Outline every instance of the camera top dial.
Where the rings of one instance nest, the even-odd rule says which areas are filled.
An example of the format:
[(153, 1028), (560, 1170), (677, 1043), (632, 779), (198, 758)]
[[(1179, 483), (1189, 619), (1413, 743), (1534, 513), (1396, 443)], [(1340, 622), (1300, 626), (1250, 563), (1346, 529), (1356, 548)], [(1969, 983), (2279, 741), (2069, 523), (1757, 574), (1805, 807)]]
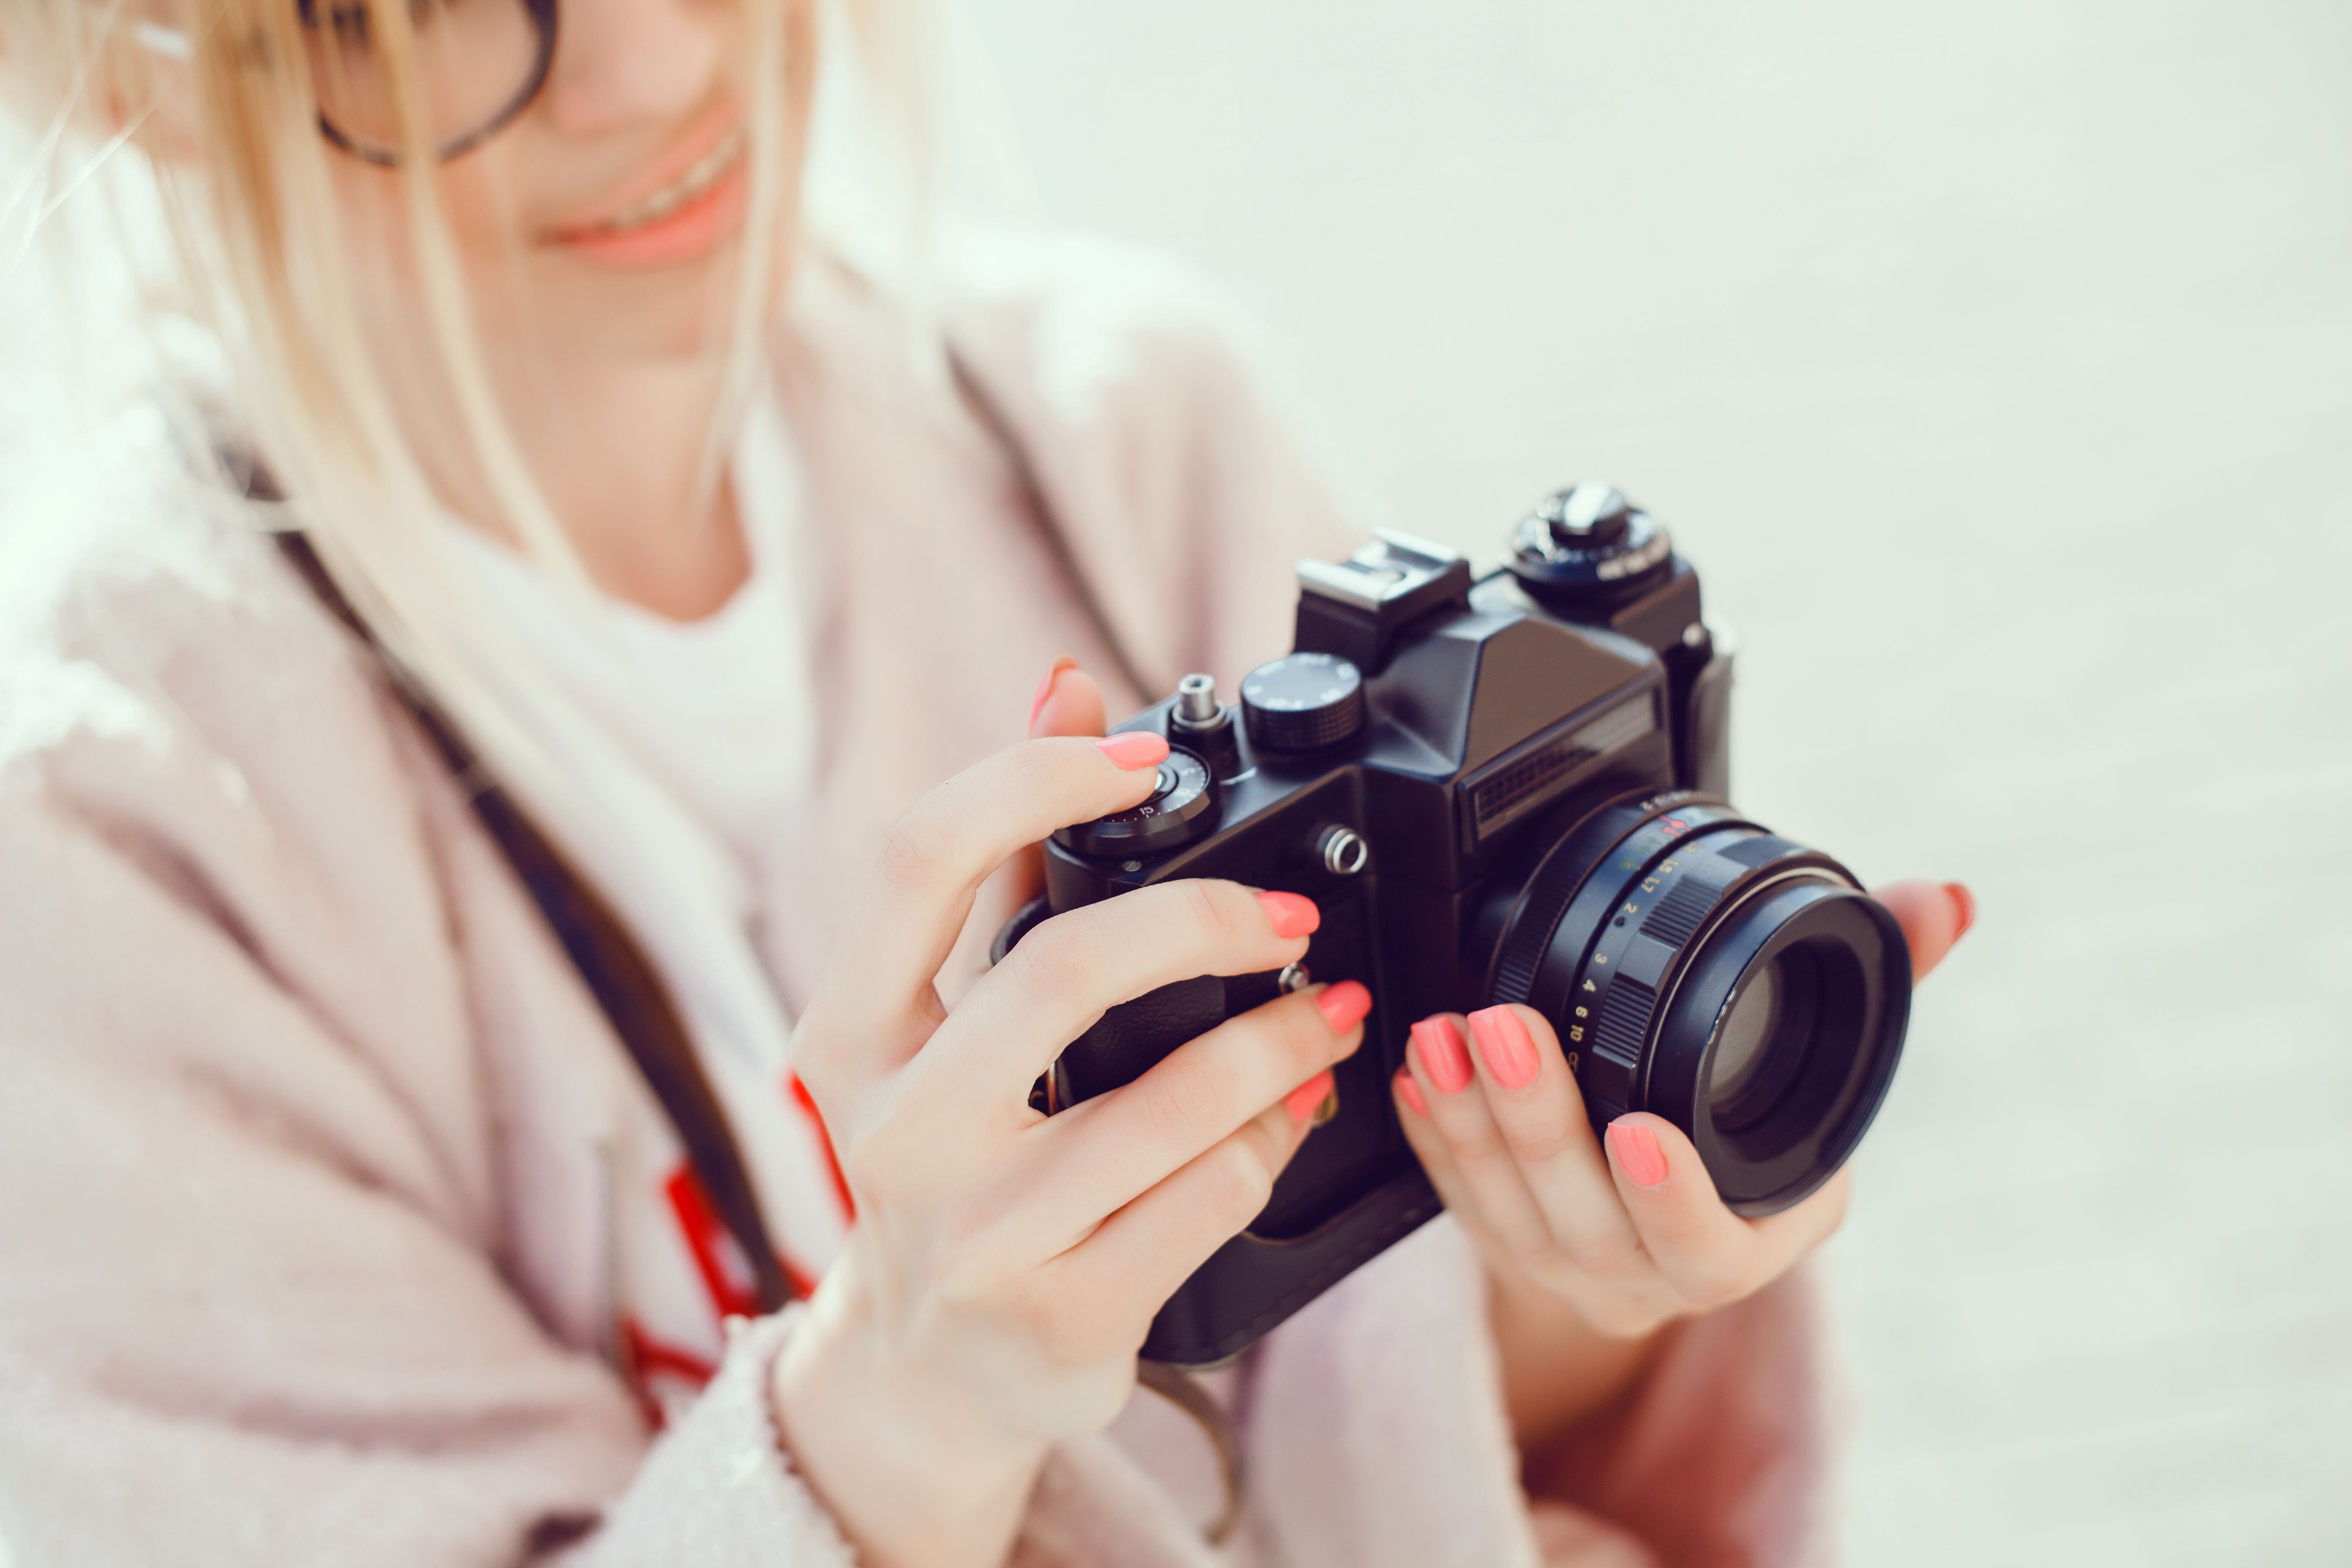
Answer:
[(1249, 739), (1258, 747), (1275, 752), (1307, 752), (1349, 739), (1360, 730), (1365, 719), (1361, 673), (1353, 662), (1328, 652), (1297, 652), (1258, 667), (1242, 682), (1241, 694)]
[(1566, 614), (1611, 605), (1654, 584), (1671, 571), (1672, 545), (1666, 531), (1611, 485), (1588, 480), (1549, 496), (1512, 531), (1509, 569), (1529, 594), (1549, 608)]
[(1194, 840), (1213, 826), (1217, 814), (1217, 786), (1209, 768), (1193, 752), (1173, 747), (1160, 765), (1153, 793), (1135, 807), (1055, 831), (1054, 841), (1079, 854), (1111, 859), (1155, 856)]

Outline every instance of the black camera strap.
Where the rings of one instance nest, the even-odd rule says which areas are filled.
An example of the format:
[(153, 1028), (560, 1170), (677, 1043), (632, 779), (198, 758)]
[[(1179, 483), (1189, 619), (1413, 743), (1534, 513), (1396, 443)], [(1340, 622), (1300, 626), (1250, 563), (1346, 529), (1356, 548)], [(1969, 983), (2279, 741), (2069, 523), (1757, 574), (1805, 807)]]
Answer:
[[(677, 1132), (710, 1205), (744, 1255), (754, 1278), (754, 1298), (762, 1313), (779, 1310), (795, 1295), (768, 1233), (759, 1199), (739, 1144), (664, 981), (618, 915), (488, 771), (452, 721), (388, 657), (335, 584), (306, 534), (290, 530), (274, 535), (283, 555), (320, 601), (370, 649), (396, 696), (463, 790), (472, 812), (512, 868)], [(279, 500), (266, 474), (249, 468), (246, 492), (256, 500)]]

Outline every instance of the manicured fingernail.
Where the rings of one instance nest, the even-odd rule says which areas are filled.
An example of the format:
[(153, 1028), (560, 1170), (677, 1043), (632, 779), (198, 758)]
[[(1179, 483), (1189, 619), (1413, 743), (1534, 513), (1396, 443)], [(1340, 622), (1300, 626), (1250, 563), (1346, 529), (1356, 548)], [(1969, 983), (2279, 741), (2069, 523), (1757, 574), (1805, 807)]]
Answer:
[(1398, 1092), (1406, 1104), (1416, 1116), (1427, 1117), (1429, 1113), (1426, 1102), (1410, 1068), (1406, 1067), (1398, 1070), (1394, 1081)]
[(1316, 995), (1316, 1004), (1334, 1034), (1345, 1033), (1362, 1021), (1371, 1009), (1372, 1000), (1367, 988), (1354, 980), (1343, 980), (1324, 988)]
[(1972, 893), (1964, 884), (1958, 882), (1945, 884), (1945, 889), (1956, 906), (1959, 922), (1954, 937), (1955, 942), (1966, 935), (1974, 923), (1976, 916), (1976, 905)]
[(1540, 1063), (1534, 1042), (1523, 1023), (1508, 1006), (1492, 1006), (1469, 1015), (1469, 1025), (1480, 1055), (1493, 1078), (1506, 1089), (1516, 1090), (1530, 1086), (1539, 1074)]
[(1668, 1163), (1654, 1132), (1644, 1125), (1621, 1119), (1609, 1124), (1606, 1141), (1618, 1168), (1633, 1184), (1644, 1190), (1655, 1190), (1664, 1185), (1669, 1174)]
[(1318, 928), (1320, 918), (1318, 907), (1305, 896), (1285, 891), (1265, 891), (1256, 895), (1276, 935), (1286, 939), (1309, 935)]
[(1409, 1033), (1423, 1071), (1440, 1093), (1456, 1094), (1467, 1088), (1473, 1078), (1473, 1068), (1463, 1036), (1448, 1017), (1433, 1016), (1415, 1023)]
[(1155, 766), (1168, 756), (1170, 748), (1164, 737), (1150, 731), (1131, 731), (1103, 738), (1093, 742), (1116, 766), (1127, 771), (1136, 771)]
[(1077, 667), (1075, 658), (1066, 656), (1055, 659), (1045, 675), (1036, 689), (1028, 720), (1029, 727), (1033, 732), (1038, 718), (1051, 697), (1059, 675)]
[(1322, 1103), (1335, 1093), (1335, 1080), (1331, 1072), (1326, 1069), (1291, 1091), (1284, 1100), (1284, 1107), (1294, 1123), (1304, 1123), (1316, 1115)]

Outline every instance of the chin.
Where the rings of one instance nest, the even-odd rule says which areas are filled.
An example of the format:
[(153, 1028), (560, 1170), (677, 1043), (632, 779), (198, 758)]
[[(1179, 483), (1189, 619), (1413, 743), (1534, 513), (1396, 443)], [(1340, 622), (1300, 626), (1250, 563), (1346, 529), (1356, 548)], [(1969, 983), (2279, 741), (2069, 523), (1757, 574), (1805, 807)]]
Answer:
[(530, 300), (505, 316), (526, 331), (546, 335), (565, 357), (578, 352), (673, 358), (722, 350), (732, 327), (741, 242), (732, 239), (699, 258), (643, 270), (622, 270), (597, 266), (566, 255), (550, 256), (529, 280)]

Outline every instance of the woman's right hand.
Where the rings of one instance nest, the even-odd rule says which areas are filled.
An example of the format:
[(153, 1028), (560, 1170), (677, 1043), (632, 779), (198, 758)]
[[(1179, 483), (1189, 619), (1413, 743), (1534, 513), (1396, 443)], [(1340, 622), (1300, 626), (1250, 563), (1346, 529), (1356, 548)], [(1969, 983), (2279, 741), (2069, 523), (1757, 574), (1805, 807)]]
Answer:
[(1155, 735), (1032, 740), (975, 766), (928, 795), (894, 826), (871, 889), (844, 934), (841, 960), (795, 1035), (795, 1068), (822, 1110), (857, 1205), (855, 1228), (776, 1365), (773, 1405), (788, 1448), (867, 1563), (893, 1565), (993, 1565), (1008, 1552), (1047, 1447), (1102, 1428), (1127, 1401), (1150, 1320), (1189, 1274), (1255, 1216), (1330, 1089), (1329, 1068), (1358, 1047), (1370, 994), (1352, 982), (1282, 997), (1187, 1043), (1129, 1085), (1045, 1120), (1026, 1103), (1036, 1075), (1108, 1007), (1175, 980), (1274, 970), (1302, 957), (1318, 914), (1304, 898), (1208, 880), (1161, 883), (1047, 920), (947, 1010), (933, 985), (985, 878), (1006, 858), (1060, 826), (1132, 806), (1148, 795), (1166, 745)]

